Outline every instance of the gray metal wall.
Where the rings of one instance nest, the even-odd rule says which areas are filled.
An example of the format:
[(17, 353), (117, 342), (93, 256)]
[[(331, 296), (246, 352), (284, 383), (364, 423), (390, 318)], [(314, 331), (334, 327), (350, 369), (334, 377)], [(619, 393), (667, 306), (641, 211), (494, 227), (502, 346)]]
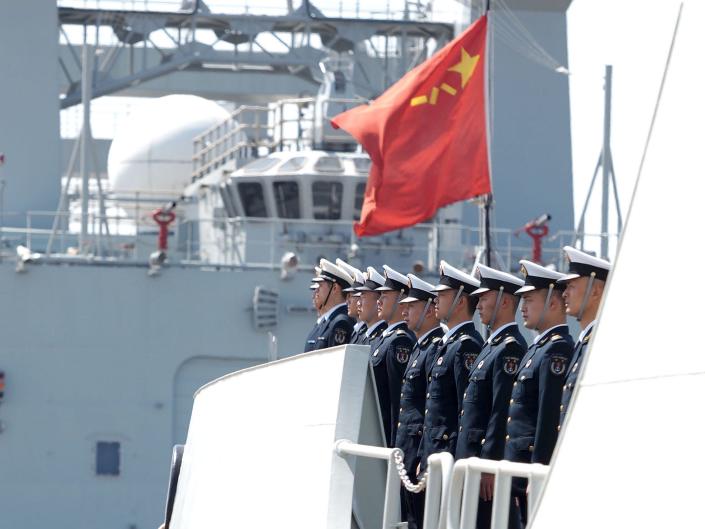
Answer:
[[(0, 177), (6, 178), (5, 207), (5, 223), (14, 225), (25, 224), (24, 212), (28, 210), (54, 210), (58, 201), (60, 162), (58, 79), (59, 71), (57, 59), (58, 47), (57, 9), (55, 0), (34, 0), (30, 2), (22, 1), (3, 2), (0, 22), (0, 151), (6, 154), (6, 163), (0, 170)], [(12, 217), (9, 212), (22, 212)]]

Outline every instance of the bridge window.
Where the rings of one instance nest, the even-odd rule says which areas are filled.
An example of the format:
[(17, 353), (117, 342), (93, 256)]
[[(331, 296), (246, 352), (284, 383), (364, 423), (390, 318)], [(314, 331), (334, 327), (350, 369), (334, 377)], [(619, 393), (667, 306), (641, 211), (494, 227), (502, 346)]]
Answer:
[(306, 162), (307, 158), (305, 157), (295, 157), (290, 159), (280, 166), (277, 170), (278, 173), (284, 173), (297, 172), (303, 168)]
[(338, 157), (328, 156), (323, 156), (317, 160), (314, 166), (314, 171), (325, 172), (343, 172), (343, 167), (341, 161)]
[(313, 194), (313, 213), (314, 219), (323, 220), (335, 220), (340, 219), (342, 202), (343, 184), (339, 182), (320, 182), (313, 182), (312, 188)]
[(368, 174), (371, 165), (371, 161), (369, 158), (359, 157), (353, 159), (354, 165), (357, 172), (361, 174)]
[(268, 217), (267, 212), (262, 185), (256, 182), (247, 182), (237, 184), (239, 195), (243, 206), (246, 217)]
[(359, 183), (356, 185), (355, 192), (354, 212), (353, 216), (354, 220), (359, 220), (361, 215), (361, 211), (364, 200), (364, 195), (366, 187), (366, 183)]
[(114, 442), (98, 441), (96, 444), (96, 475), (107, 475), (116, 476), (120, 474), (120, 442)]
[(267, 171), (272, 168), (280, 162), (280, 159), (276, 158), (266, 157), (255, 160), (247, 165), (242, 169), (243, 173), (250, 174), (261, 173)]
[(274, 182), (273, 186), (274, 190), (274, 194), (277, 210), (277, 214), (279, 218), (296, 219), (301, 217), (300, 211), (299, 190), (298, 182), (285, 182)]

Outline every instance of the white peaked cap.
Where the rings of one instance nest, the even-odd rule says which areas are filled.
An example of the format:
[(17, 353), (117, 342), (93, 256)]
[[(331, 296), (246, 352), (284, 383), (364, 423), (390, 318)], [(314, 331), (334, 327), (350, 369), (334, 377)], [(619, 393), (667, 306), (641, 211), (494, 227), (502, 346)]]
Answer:
[(400, 303), (407, 303), (417, 301), (427, 301), (436, 297), (433, 285), (423, 280), (412, 274), (407, 274), (409, 291), (408, 296), (401, 300)]
[(350, 288), (345, 290), (352, 291), (354, 287), (361, 286), (365, 281), (363, 273), (358, 269), (339, 258), (336, 261), (336, 265), (340, 268), (346, 272), (353, 278), (354, 284)]
[(494, 269), (482, 264), (477, 264), (476, 269), (476, 273), (480, 278), (480, 287), (472, 293), (476, 295), (492, 290), (498, 290), (504, 286), (504, 291), (511, 294), (515, 294), (518, 289), (524, 285), (524, 281), (511, 274)]
[(378, 291), (406, 291), (408, 288), (407, 284), (408, 278), (385, 264), (383, 267), (385, 275), (385, 280), (384, 285), (376, 289)]
[(385, 280), (383, 276), (376, 271), (372, 266), (368, 266), (366, 271), (363, 275), (365, 280), (361, 286), (356, 288), (357, 292), (370, 291), (374, 291), (379, 287), (383, 285)]
[(440, 277), (439, 284), (434, 287), (434, 291), (438, 292), (443, 290), (458, 289), (462, 286), (464, 291), (470, 295), (474, 290), (480, 286), (480, 281), (476, 279), (473, 275), (467, 273), (449, 264), (444, 260), (442, 260), (439, 267)]
[(565, 282), (580, 277), (594, 275), (596, 279), (606, 280), (608, 273), (611, 269), (612, 265), (607, 261), (593, 256), (570, 246), (565, 246), (563, 249), (569, 261), (569, 271), (561, 281)]
[(320, 261), (321, 272), (318, 281), (325, 280), (335, 282), (341, 284), (346, 288), (351, 286), (354, 281), (352, 277), (345, 271), (328, 260), (322, 258)]
[(558, 282), (566, 277), (565, 275), (556, 271), (537, 264), (528, 260), (520, 260), (521, 270), (525, 277), (525, 285), (514, 293), (518, 295), (535, 290), (547, 289), (552, 284), (556, 287)]

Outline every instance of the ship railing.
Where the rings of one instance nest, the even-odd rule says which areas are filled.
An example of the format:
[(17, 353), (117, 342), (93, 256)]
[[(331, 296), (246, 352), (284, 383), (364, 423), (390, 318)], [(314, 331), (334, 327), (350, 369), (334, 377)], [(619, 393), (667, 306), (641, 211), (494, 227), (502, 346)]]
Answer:
[[(484, 262), (483, 245), (484, 233), (480, 228), (455, 224), (423, 224), (373, 237), (357, 238), (352, 221), (344, 220), (285, 219), (243, 217), (193, 218), (181, 213), (169, 229), (168, 254), (170, 264), (225, 266), (276, 269), (281, 268), (283, 255), (293, 253), (300, 269), (312, 270), (322, 256), (331, 259), (339, 257), (352, 263), (378, 265), (390, 260), (410, 266), (420, 265), (429, 270), (436, 270), (441, 258), (469, 270), (478, 259)], [(2, 227), (2, 244), (5, 249), (22, 245), (35, 252), (79, 257), (83, 255), (91, 259), (105, 257), (122, 262), (146, 262), (150, 254), (156, 250), (158, 229), (149, 216), (155, 204), (151, 199), (136, 203), (129, 209), (130, 215), (100, 215), (93, 211), (88, 212), (88, 236), (81, 247), (79, 237), (80, 219), (76, 212), (29, 212), (26, 217), (26, 228)], [(493, 264), (516, 273), (520, 258), (532, 259), (532, 249), (528, 237), (515, 237), (512, 230), (495, 228), (491, 231)], [(610, 249), (616, 248), (616, 236), (601, 234), (580, 234), (562, 229), (547, 237), (543, 249), (543, 262), (564, 271), (566, 266), (561, 250), (564, 245), (574, 245), (581, 236), (586, 248), (598, 252), (604, 237), (608, 238)]]
[(548, 476), (549, 467), (545, 465), (488, 460), (475, 457), (453, 461), (453, 457), (446, 451), (429, 456), (427, 474), (419, 480), (420, 486), (410, 483), (403, 468), (403, 451), (398, 448), (387, 448), (358, 444), (345, 440), (338, 440), (335, 445), (335, 453), (343, 458), (351, 456), (383, 460), (387, 462), (386, 490), (383, 513), (382, 529), (394, 529), (403, 526), (400, 517), (400, 488), (404, 487), (412, 493), (425, 492), (424, 526), (428, 529), (473, 529), (476, 525), (480, 495), (480, 481), (483, 474), (493, 474), (494, 483), (491, 528), (496, 529), (506, 529), (510, 514), (510, 502), (514, 500), (512, 492), (512, 478), (524, 478), (528, 480), (527, 517), (530, 521)]
[[(235, 170), (251, 160), (278, 151), (309, 150), (314, 148), (314, 126), (319, 120), (319, 110), (314, 97), (282, 99), (267, 106), (240, 106), (224, 121), (212, 127), (196, 137), (193, 142), (192, 171), (192, 179), (195, 181), (218, 169)], [(337, 98), (329, 98), (321, 108), (325, 118), (333, 117), (326, 112), (327, 105), (336, 104), (352, 106), (364, 103), (363, 99)]]

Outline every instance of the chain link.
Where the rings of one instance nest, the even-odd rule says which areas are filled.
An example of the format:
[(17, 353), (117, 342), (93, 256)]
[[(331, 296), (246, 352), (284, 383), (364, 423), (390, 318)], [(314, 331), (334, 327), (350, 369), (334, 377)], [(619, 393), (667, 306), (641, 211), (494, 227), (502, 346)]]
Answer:
[(405, 489), (413, 493), (419, 493), (425, 490), (428, 476), (428, 470), (426, 470), (416, 485), (409, 479), (407, 471), (404, 465), (403, 456), (403, 452), (400, 448), (395, 448), (392, 453), (399, 477)]

